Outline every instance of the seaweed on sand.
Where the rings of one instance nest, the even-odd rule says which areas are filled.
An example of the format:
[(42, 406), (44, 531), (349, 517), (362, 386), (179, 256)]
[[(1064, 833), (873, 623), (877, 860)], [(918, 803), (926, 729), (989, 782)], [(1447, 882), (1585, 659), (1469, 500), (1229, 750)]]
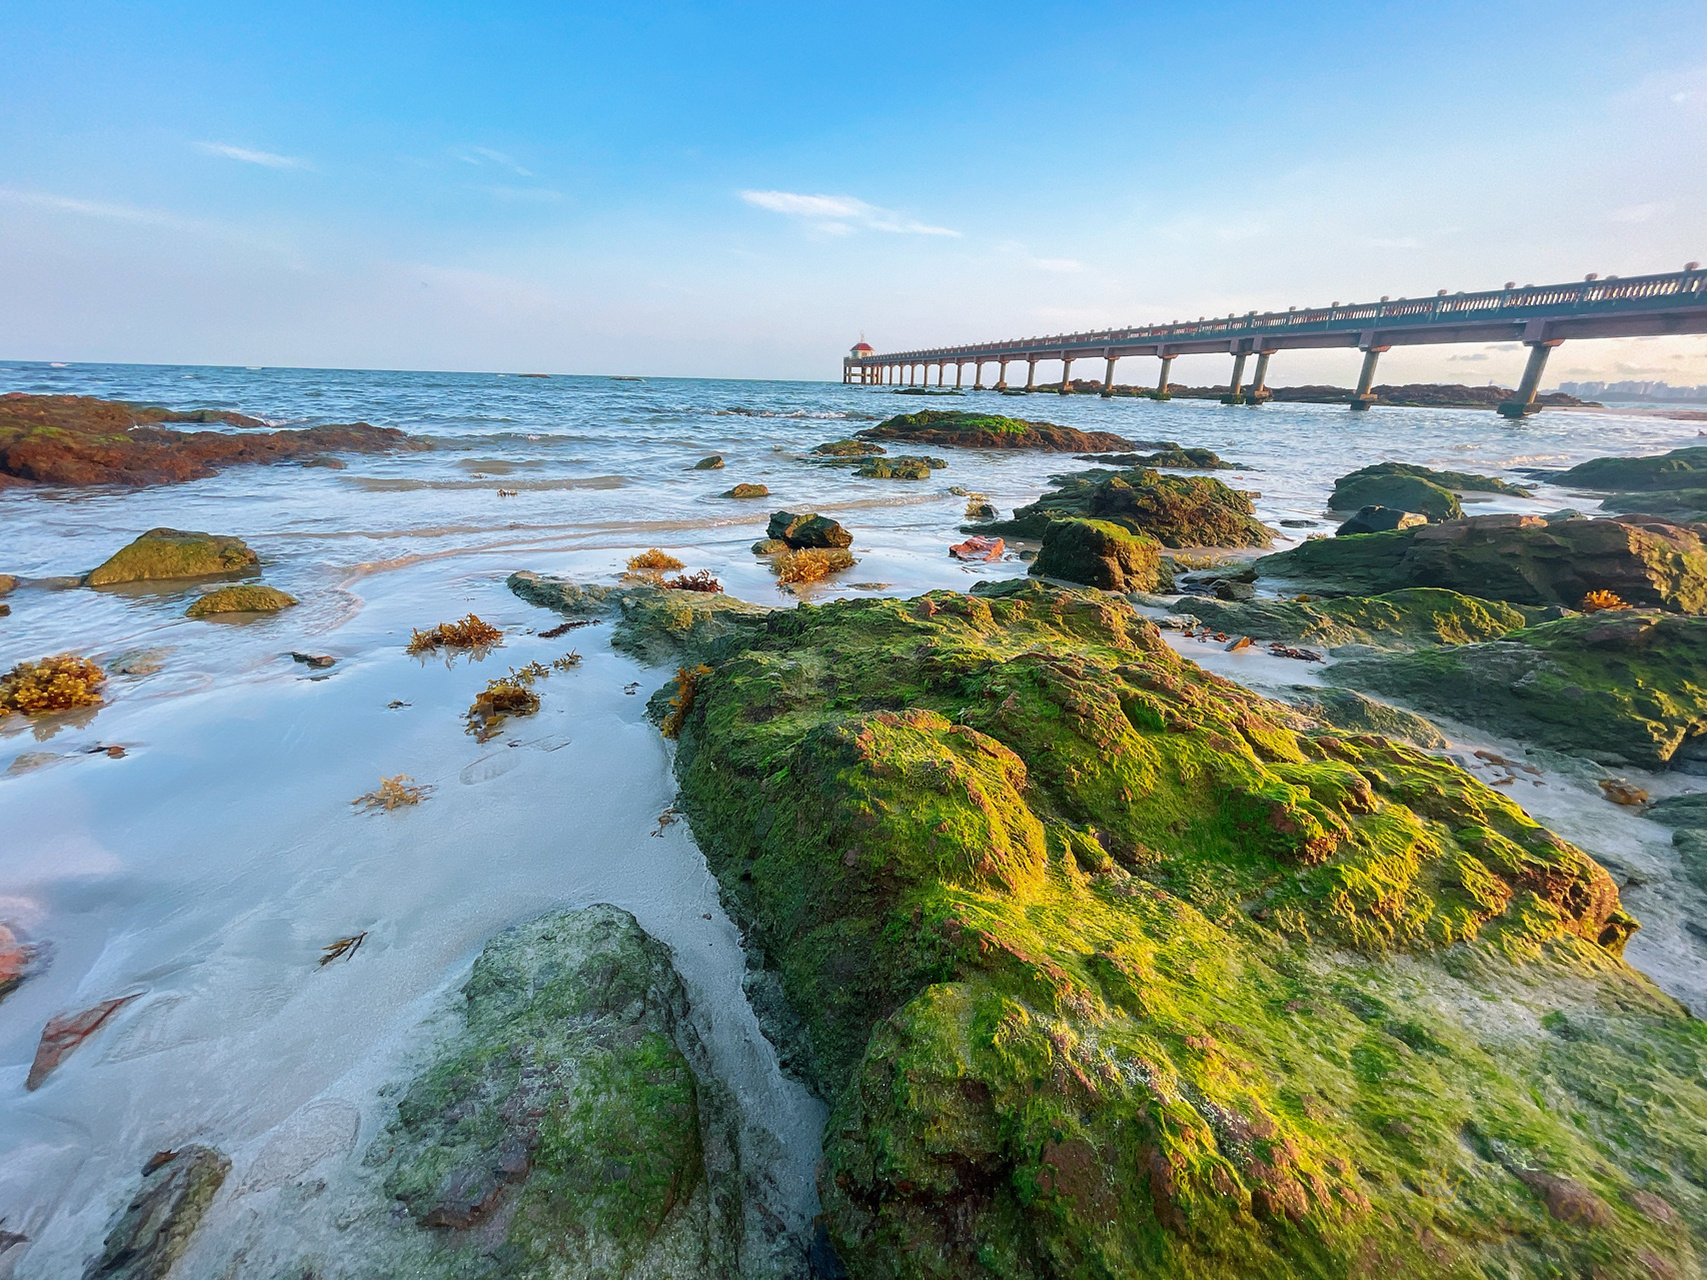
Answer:
[(351, 801), (352, 806), (358, 806), (369, 812), (380, 809), (391, 811), (401, 807), (419, 804), (432, 790), (431, 786), (415, 784), (409, 775), (397, 775), (389, 778), (382, 777), (379, 787)]
[(64, 653), (34, 662), (20, 662), (0, 680), (0, 714), (15, 712), (28, 714), (60, 711), (101, 705), (103, 698), (100, 690), (106, 679), (105, 674), (97, 664), (73, 653)]
[(627, 563), (627, 572), (640, 576), (656, 574), (666, 571), (678, 571), (686, 567), (683, 561), (658, 548), (651, 548), (646, 551), (630, 558)]
[(495, 678), (476, 697), (465, 716), (466, 730), (482, 743), (496, 736), (505, 720), (511, 716), (532, 715), (540, 709), (540, 698), (531, 688), (535, 681), (550, 674), (549, 668), (535, 661), (520, 668), (512, 668), (506, 676)]
[(772, 563), (780, 584), (808, 583), (820, 580), (832, 574), (852, 567), (857, 561), (845, 548), (808, 548), (799, 550), (789, 550), (779, 554)]
[(414, 630), (407, 652), (418, 654), (435, 651), (440, 648), (478, 648), (496, 644), (502, 640), (504, 632), (471, 613), (460, 621), (440, 624), (426, 631)]
[(660, 580), (660, 584), (664, 589), (675, 590), (685, 590), (706, 593), (721, 593), (723, 588), (720, 582), (707, 570), (702, 569), (690, 575), (680, 575), (674, 578)]

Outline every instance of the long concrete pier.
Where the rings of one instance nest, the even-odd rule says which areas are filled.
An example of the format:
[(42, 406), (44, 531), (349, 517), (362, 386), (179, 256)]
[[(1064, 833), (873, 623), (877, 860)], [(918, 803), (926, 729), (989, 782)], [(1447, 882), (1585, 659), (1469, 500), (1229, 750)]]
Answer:
[[(860, 345), (843, 362), (843, 383), (924, 386), (933, 367), (942, 387), (946, 368), (954, 367), (954, 387), (961, 388), (966, 365), (974, 368), (974, 389), (982, 389), (985, 365), (996, 366), (995, 390), (1008, 390), (1008, 365), (1026, 364), (1025, 390), (1035, 390), (1038, 361), (1061, 361), (1060, 393), (1070, 393), (1072, 363), (1082, 358), (1103, 360), (1102, 396), (1113, 394), (1116, 360), (1137, 356), (1160, 359), (1160, 372), (1152, 397), (1168, 399), (1172, 360), (1186, 354), (1224, 353), (1233, 361), (1224, 404), (1259, 404), (1270, 397), (1266, 387), (1271, 355), (1284, 350), (1347, 347), (1364, 353), (1350, 409), (1366, 409), (1376, 401), (1371, 391), (1380, 354), (1395, 346), (1454, 343), (1521, 342), (1530, 349), (1525, 371), (1512, 399), (1498, 406), (1501, 414), (1516, 419), (1537, 411), (1536, 395), (1550, 352), (1566, 340), (1707, 333), (1707, 273), (1694, 261), (1679, 272), (1628, 278), (1588, 276), (1581, 282), (1544, 286), (1505, 284), (1502, 289), (1375, 302), (1228, 316), (1121, 329), (885, 353)], [(1251, 356), (1257, 357), (1249, 383), (1244, 379)]]

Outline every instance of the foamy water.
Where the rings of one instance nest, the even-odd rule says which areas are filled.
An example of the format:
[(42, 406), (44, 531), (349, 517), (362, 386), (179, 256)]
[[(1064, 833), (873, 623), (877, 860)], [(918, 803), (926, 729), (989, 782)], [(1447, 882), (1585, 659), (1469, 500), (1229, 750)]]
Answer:
[[(520, 568), (610, 582), (634, 551), (661, 545), (747, 600), (791, 605), (749, 549), (774, 508), (817, 508), (850, 527), (860, 565), (808, 598), (919, 591), (1023, 573), (1021, 562), (963, 567), (946, 556), (966, 504), (950, 485), (985, 493), (1004, 510), (1031, 500), (1071, 457), (932, 449), (950, 463), (926, 482), (865, 480), (805, 461), (806, 450), (899, 411), (973, 406), (1150, 440), (1174, 439), (1250, 465), (1220, 477), (1253, 492), (1262, 519), (1326, 521), (1322, 503), (1336, 475), (1387, 458), (1493, 474), (1697, 442), (1694, 424), (1633, 416), (1548, 413), (1514, 426), (1488, 412), (1329, 408), (979, 395), (937, 400), (822, 384), (92, 366), (0, 365), (0, 390), (86, 393), (184, 407), (232, 407), (282, 425), (361, 420), (435, 438), (434, 452), (345, 458), (346, 467), (242, 467), (201, 482), (129, 492), (0, 492), (0, 571), (35, 580), (84, 572), (147, 528), (164, 525), (240, 535), (262, 555), (264, 578), (303, 604), (265, 621), (204, 623), (180, 616), (196, 589), (20, 587), (0, 628), (0, 666), (71, 648), (152, 672), (115, 677), (100, 712), (27, 726), (14, 718), (0, 735), (0, 915), (45, 951), (45, 963), (0, 1006), (0, 1219), (32, 1240), (0, 1256), (0, 1276), (76, 1275), (151, 1152), (199, 1140), (231, 1154), (235, 1167), (188, 1260), (217, 1275), (241, 1252), (251, 1273), (324, 1243), (303, 1225), (325, 1211), (292, 1209), (291, 1188), (324, 1181), (333, 1196), (362, 1196), (359, 1157), (387, 1117), (379, 1086), (407, 1075), (483, 942), (499, 929), (559, 906), (608, 901), (627, 909), (673, 949), (717, 1067), (747, 1115), (746, 1153), (772, 1210), (799, 1225), (810, 1219), (822, 1106), (780, 1073), (741, 992), (741, 946), (684, 823), (655, 829), (674, 795), (668, 747), (642, 716), (645, 697), (667, 677), (612, 652), (602, 624), (548, 642), (532, 634), (559, 620), (512, 597), (502, 580)], [(1673, 993), (1707, 1009), (1707, 985), (1683, 920), (1705, 905), (1681, 877), (1666, 831), (1604, 801), (1588, 773), (1564, 769), (1509, 791), (1566, 836), (1640, 874), (1625, 900), (1647, 924), (1628, 954)], [(460, 715), (491, 675), (575, 648), (585, 662), (542, 683), (543, 709), (485, 745), (464, 733)], [(22, 1083), (50, 1015), (131, 994), (137, 997), (33, 1094)], [(417, 660), (403, 652), (410, 631), (473, 611), (507, 630), (506, 643), (480, 661)], [(1184, 650), (1257, 687), (1317, 679), (1321, 669), (1250, 653), (1211, 656)], [(435, 788), (419, 808), (363, 816), (348, 802), (398, 772)], [(1544, 486), (1534, 501), (1496, 498), (1471, 510), (1594, 509), (1593, 500)], [(318, 967), (322, 946), (366, 930), (355, 958)], [(769, 485), (771, 499), (743, 503), (715, 496), (739, 481)], [(292, 649), (337, 657), (326, 673), (293, 662)], [(1488, 741), (1457, 729), (1455, 752)], [(715, 451), (725, 470), (689, 469)], [(1702, 785), (1673, 776), (1655, 790)]]

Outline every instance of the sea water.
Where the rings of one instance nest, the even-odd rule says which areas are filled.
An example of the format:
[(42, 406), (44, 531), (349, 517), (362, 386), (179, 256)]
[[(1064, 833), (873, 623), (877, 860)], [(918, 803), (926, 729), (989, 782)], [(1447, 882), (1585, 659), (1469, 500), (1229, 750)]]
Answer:
[[(613, 584), (629, 556), (654, 545), (714, 574), (735, 597), (774, 605), (951, 588), (1024, 573), (1023, 561), (966, 565), (949, 558), (971, 489), (1007, 512), (1080, 463), (1061, 455), (930, 448), (949, 463), (927, 481), (867, 480), (808, 459), (809, 449), (903, 411), (970, 408), (1212, 449), (1241, 466), (1221, 473), (1287, 541), (1333, 530), (1323, 504), (1335, 477), (1374, 461), (1397, 460), (1524, 479), (1521, 469), (1697, 443), (1697, 424), (1637, 414), (1546, 412), (1516, 425), (1486, 411), (1264, 405), (974, 393), (939, 400), (840, 384), (345, 371), (0, 364), (0, 391), (85, 394), (185, 408), (236, 409), (281, 427), (365, 420), (431, 440), (432, 451), (341, 457), (344, 466), (235, 466), (208, 480), (133, 490), (0, 490), (0, 571), (25, 579), (0, 622), (0, 667), (70, 649), (121, 665), (100, 711), (0, 726), (0, 917), (39, 950), (35, 972), (0, 1008), (0, 1226), (30, 1239), (0, 1255), (0, 1277), (77, 1275), (152, 1152), (201, 1141), (231, 1155), (234, 1171), (187, 1258), (213, 1274), (265, 1274), (264, 1261), (332, 1246), (306, 1224), (325, 1216), (301, 1197), (360, 1193), (360, 1159), (396, 1104), (389, 1088), (420, 1064), (485, 939), (556, 907), (614, 902), (672, 949), (714, 1064), (743, 1109), (743, 1159), (766, 1209), (799, 1230), (811, 1219), (823, 1106), (780, 1070), (744, 996), (742, 943), (684, 823), (663, 821), (674, 795), (669, 746), (643, 716), (645, 698), (670, 676), (611, 651), (605, 624), (542, 639), (559, 618), (513, 597), (503, 580), (518, 568)], [(1528, 773), (1505, 790), (1543, 821), (1624, 870), (1626, 904), (1644, 923), (1627, 956), (1695, 1010), (1707, 1010), (1707, 980), (1684, 922), (1706, 905), (1682, 877), (1666, 831), (1604, 800), (1589, 769)], [(260, 555), (262, 578), (302, 604), (261, 620), (186, 620), (198, 583), (94, 591), (62, 585), (156, 525), (242, 536)], [(782, 591), (750, 546), (776, 508), (824, 511), (852, 530), (857, 567), (797, 595)], [(483, 744), (464, 731), (462, 713), (491, 676), (574, 649), (583, 662), (538, 684), (543, 708)], [(33, 1093), (23, 1083), (47, 1018), (123, 995), (136, 997)], [(505, 629), (505, 643), (482, 656), (409, 656), (410, 631), (472, 612)], [(1323, 668), (1250, 651), (1228, 655), (1175, 637), (1183, 652), (1259, 689), (1319, 679)], [(1533, 499), (1469, 494), (1471, 512), (1596, 510), (1594, 498), (1542, 483)], [(420, 806), (367, 814), (350, 802), (398, 773), (432, 789)], [(1473, 748), (1520, 755), (1523, 747), (1450, 725), (1454, 754), (1496, 782)], [(320, 966), (325, 946), (363, 932), (355, 955)], [(1633, 777), (1660, 794), (1700, 785), (1699, 779)], [(721, 498), (735, 482), (768, 485), (767, 500)], [(294, 661), (292, 651), (334, 657), (324, 670)], [(722, 470), (692, 469), (715, 452)]]

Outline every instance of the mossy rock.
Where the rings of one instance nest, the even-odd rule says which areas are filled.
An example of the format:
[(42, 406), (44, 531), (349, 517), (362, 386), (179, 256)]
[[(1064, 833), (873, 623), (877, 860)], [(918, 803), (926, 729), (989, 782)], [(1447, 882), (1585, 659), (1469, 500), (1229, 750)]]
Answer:
[(663, 663), (703, 648), (710, 648), (745, 628), (761, 625), (772, 611), (721, 592), (711, 593), (643, 585), (613, 588), (578, 584), (568, 579), (521, 570), (507, 578), (507, 586), (522, 599), (573, 618), (615, 616), (611, 640), (613, 647), (651, 663)]
[(1353, 516), (1338, 527), (1333, 536), (1342, 537), (1407, 528), (1429, 523), (1428, 517), (1421, 513), (1378, 505), (1370, 505), (1360, 508)]
[(1707, 725), (1707, 617), (1687, 617), (1647, 611), (1616, 611), (1562, 619), (1512, 633), (1500, 640), (1402, 655), (1343, 661), (1332, 670), (1335, 681), (1389, 696), (1529, 743), (1610, 764), (1665, 769), (1683, 746)]
[(694, 464), (691, 469), (700, 471), (722, 469), (725, 465), (724, 459), (719, 455), (711, 455), (701, 459)]
[(1267, 547), (1272, 532), (1255, 519), (1251, 499), (1211, 477), (1164, 475), (1148, 467), (1114, 472), (1101, 469), (1051, 477), (1053, 488), (1036, 502), (1015, 510), (1013, 519), (981, 527), (977, 532), (1040, 538), (1051, 520), (1084, 518), (1106, 521), (1152, 538), (1167, 547)]
[(241, 571), (258, 564), (258, 556), (240, 538), (164, 528), (147, 531), (84, 577), (85, 585), (100, 586), (148, 580), (167, 580), (214, 576)]
[(1628, 457), (1611, 456), (1592, 459), (1571, 468), (1556, 477), (1558, 483), (1568, 486), (1597, 490), (1624, 491), (1707, 489), (1707, 445), (1680, 448), (1661, 455)]
[(1707, 543), (1700, 534), (1684, 526), (1639, 519), (1593, 520), (1498, 514), (1347, 538), (1315, 539), (1254, 562), (1259, 574), (1323, 591), (1370, 596), (1408, 587), (1437, 587), (1520, 605), (1579, 607), (1590, 591), (1610, 591), (1628, 603), (1688, 613), (1707, 613)]
[(769, 496), (768, 487), (762, 484), (742, 483), (725, 492), (722, 496), (726, 498), (737, 499), (748, 499), (761, 498)]
[[(1707, 523), (1707, 487), (1683, 489), (1660, 489), (1643, 492), (1611, 493), (1602, 498), (1602, 508), (1609, 512), (1646, 514), (1673, 519), (1688, 523)], [(1707, 482), (1707, 473), (1702, 479)]]
[(238, 612), (271, 613), (296, 605), (298, 600), (287, 593), (271, 587), (257, 584), (222, 587), (198, 597), (185, 611), (185, 616), (195, 618)]
[(368, 1158), (382, 1170), (385, 1192), (404, 1208), (418, 1229), (408, 1274), (499, 1280), (550, 1280), (570, 1274), (621, 1277), (736, 1276), (741, 1234), (739, 1174), (717, 1090), (695, 1074), (703, 1058), (668, 951), (619, 908), (603, 905), (557, 912), (499, 934), (484, 947), (464, 988), (464, 1024), (408, 1088)]
[(772, 513), (767, 528), (767, 538), (785, 542), (790, 548), (848, 548), (853, 540), (850, 532), (833, 519), (816, 513), (797, 513), (786, 511)]
[(842, 439), (821, 444), (810, 450), (813, 455), (837, 458), (860, 458), (873, 455), (882, 455), (887, 452), (884, 447), (871, 441), (852, 439)]
[(1417, 512), (1434, 521), (1460, 518), (1464, 513), (1454, 492), (1421, 477), (1401, 474), (1350, 475), (1337, 481), (1329, 502), (1331, 510), (1356, 511), (1363, 507), (1378, 506), (1405, 512)]
[(674, 759), (684, 808), (728, 903), (796, 1021), (773, 1021), (787, 1057), (832, 1105), (819, 1184), (828, 1232), (853, 1277), (1266, 1276), (1521, 1277), (1654, 1274), (1644, 1255), (1680, 1276), (1697, 1271), (1699, 1236), (1672, 1224), (1707, 1222), (1707, 1030), (1618, 958), (1632, 924), (1603, 868), (1456, 766), (1380, 736), (1292, 729), (1297, 715), (1179, 658), (1122, 598), (1027, 583), (988, 593), (800, 605), (707, 657)]
[(232, 1161), (216, 1150), (196, 1143), (155, 1155), (146, 1165), (138, 1191), (108, 1229), (102, 1254), (90, 1262), (84, 1273), (85, 1280), (165, 1280), (181, 1257), (230, 1170)]
[(1532, 496), (1531, 488), (1493, 477), (1472, 473), (1437, 470), (1420, 465), (1388, 461), (1361, 468), (1338, 479), (1330, 506), (1338, 510), (1354, 510), (1366, 502), (1341, 501), (1341, 488), (1350, 488), (1366, 480), (1399, 477), (1419, 479), (1451, 493), (1476, 492), (1490, 492), (1523, 497)]
[(1160, 545), (1151, 538), (1133, 534), (1116, 524), (1093, 520), (1063, 520), (1051, 522), (1044, 532), (1041, 549), (1029, 572), (1034, 574), (1114, 591), (1153, 591), (1171, 578), (1162, 571)]
[(1448, 744), (1447, 738), (1427, 719), (1414, 713), (1368, 697), (1353, 690), (1327, 686), (1293, 685), (1287, 699), (1291, 705), (1334, 728), (1356, 734), (1376, 734), (1410, 743), (1427, 751), (1442, 748)]
[(1412, 588), (1369, 597), (1342, 597), (1305, 602), (1264, 599), (1239, 603), (1193, 598), (1178, 605), (1218, 631), (1249, 636), (1254, 639), (1312, 643), (1329, 647), (1356, 644), (1398, 649), (1468, 643), (1501, 637), (1541, 619), (1542, 609), (1523, 610), (1509, 604), (1485, 600), (1438, 588)]
[(857, 438), (868, 441), (889, 441), (913, 445), (955, 446), (980, 449), (1032, 449), (1046, 451), (1081, 452), (1131, 449), (1134, 442), (1109, 432), (1088, 432), (1055, 424), (966, 411), (924, 411), (896, 416), (856, 433)]
[(897, 455), (868, 458), (853, 473), (864, 478), (920, 480), (929, 479), (932, 470), (945, 468), (947, 464), (945, 460), (928, 456)]
[(1185, 470), (1216, 470), (1247, 469), (1241, 464), (1224, 461), (1211, 450), (1198, 447), (1184, 447), (1171, 442), (1164, 442), (1151, 453), (1086, 454), (1079, 459), (1109, 467), (1132, 468), (1165, 468)]

